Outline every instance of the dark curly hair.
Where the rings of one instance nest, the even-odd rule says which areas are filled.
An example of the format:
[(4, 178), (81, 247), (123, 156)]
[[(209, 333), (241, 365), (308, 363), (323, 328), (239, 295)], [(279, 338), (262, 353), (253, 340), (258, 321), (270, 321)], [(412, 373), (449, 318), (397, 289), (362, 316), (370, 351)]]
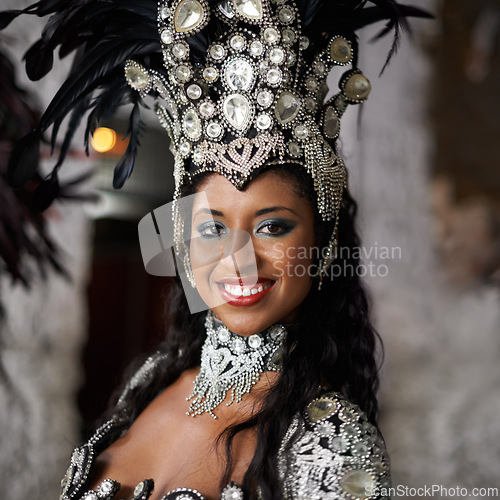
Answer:
[[(227, 458), (225, 474), (221, 479), (221, 489), (229, 480), (233, 462), (231, 450), (234, 437), (242, 430), (252, 427), (257, 428), (257, 441), (255, 453), (243, 481), (244, 498), (271, 500), (282, 499), (282, 494), (277, 466), (277, 456), (280, 445), (295, 415), (303, 410), (317, 394), (319, 385), (326, 381), (332, 389), (342, 392), (350, 401), (359, 405), (367, 414), (370, 421), (376, 425), (377, 404), (378, 370), (375, 353), (377, 341), (382, 342), (369, 320), (369, 308), (366, 291), (359, 277), (359, 238), (355, 228), (357, 205), (346, 189), (339, 217), (338, 239), (342, 252), (335, 264), (352, 272), (324, 279), (320, 292), (314, 282), (308, 295), (300, 307), (299, 320), (288, 331), (283, 359), (283, 368), (275, 384), (267, 393), (260, 411), (247, 421), (229, 427), (219, 436), (218, 444), (225, 444)], [(168, 362), (162, 363), (145, 383), (130, 392), (125, 400), (125, 412), (130, 424), (163, 388), (173, 383), (186, 370), (199, 365), (205, 334), (204, 322), (205, 312), (191, 314), (179, 279), (170, 279), (165, 299), (166, 315), (166, 335), (158, 350), (168, 355)], [(316, 236), (321, 245), (326, 245), (333, 229), (333, 222), (323, 222), (316, 208), (316, 197), (312, 180), (303, 167), (287, 165), (269, 168), (290, 179), (299, 195), (308, 198), (314, 208)], [(196, 176), (183, 195), (191, 194), (201, 187), (207, 173)]]

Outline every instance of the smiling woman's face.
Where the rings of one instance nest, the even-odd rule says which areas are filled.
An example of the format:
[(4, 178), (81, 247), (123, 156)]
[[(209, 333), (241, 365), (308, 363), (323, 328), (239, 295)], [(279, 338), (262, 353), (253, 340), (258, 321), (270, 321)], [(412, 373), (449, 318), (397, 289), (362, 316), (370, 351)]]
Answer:
[[(289, 177), (282, 178), (271, 170), (258, 175), (243, 191), (239, 191), (223, 175), (211, 174), (197, 190), (206, 196), (195, 196), (192, 220), (192, 237), (190, 249), (190, 256), (197, 289), (203, 299), (214, 311), (217, 317), (232, 331), (241, 335), (254, 334), (278, 322), (290, 323), (298, 307), (308, 294), (311, 286), (311, 278), (308, 272), (312, 263), (312, 248), (315, 242), (313, 209), (308, 199), (297, 194), (297, 187)], [(244, 235), (253, 243), (253, 252), (241, 251), (229, 254), (230, 241), (238, 238)], [(206, 258), (210, 248), (215, 249), (219, 258)]]

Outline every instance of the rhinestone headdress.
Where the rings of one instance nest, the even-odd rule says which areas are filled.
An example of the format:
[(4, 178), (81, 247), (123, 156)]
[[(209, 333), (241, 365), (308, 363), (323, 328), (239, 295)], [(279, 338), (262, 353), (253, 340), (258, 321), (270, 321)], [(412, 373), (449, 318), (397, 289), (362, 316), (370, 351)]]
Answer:
[[(153, 90), (163, 98), (156, 104), (156, 111), (174, 146), (176, 195), (180, 195), (181, 186), (199, 172), (213, 171), (220, 173), (241, 189), (260, 168), (270, 163), (293, 163), (303, 166), (314, 180), (318, 209), (324, 220), (336, 219), (346, 181), (346, 169), (337, 152), (335, 143), (340, 130), (340, 119), (348, 104), (361, 103), (370, 93), (370, 83), (357, 68), (347, 71), (342, 78), (339, 92), (325, 103), (327, 75), (334, 65), (345, 66), (354, 63), (353, 44), (343, 36), (335, 35), (325, 40), (320, 49), (308, 54), (311, 41), (303, 34), (301, 16), (293, 0), (224, 0), (211, 8), (204, 0), (176, 0), (158, 4), (158, 35), (161, 40), (165, 72), (152, 71), (136, 61), (128, 61), (125, 68), (126, 78), (130, 86), (144, 95)], [(190, 44), (190, 38), (206, 31), (206, 46), (200, 51), (200, 44)]]
[[(51, 16), (40, 38), (26, 53), (26, 69), (30, 79), (37, 80), (52, 71), (54, 51), (59, 47), (60, 58), (75, 51), (76, 55), (69, 75), (42, 117), (36, 129), (22, 140), (14, 150), (7, 174), (12, 185), (21, 186), (31, 178), (38, 167), (36, 148), (44, 133), (52, 126), (52, 144), (54, 148), (64, 118), (70, 115), (69, 125), (54, 169), (38, 187), (37, 196), (42, 208), (61, 195), (57, 173), (68, 151), (75, 131), (84, 115), (89, 112), (85, 139), (88, 148), (89, 138), (101, 120), (108, 118), (122, 105), (132, 103), (128, 150), (116, 167), (113, 184), (118, 189), (132, 173), (142, 127), (140, 111), (148, 95), (155, 100), (156, 113), (170, 136), (175, 159), (176, 198), (180, 196), (182, 187), (200, 172), (211, 171), (221, 173), (240, 189), (262, 168), (274, 163), (293, 163), (304, 167), (313, 179), (320, 214), (324, 220), (336, 220), (346, 180), (346, 171), (336, 147), (341, 117), (348, 105), (362, 102), (369, 94), (370, 84), (357, 67), (356, 29), (386, 19), (387, 24), (381, 35), (393, 30), (395, 34), (391, 56), (397, 45), (400, 27), (404, 27), (408, 16), (428, 16), (419, 9), (398, 4), (395, 0), (159, 0), (40, 0), (24, 9), (0, 12), (0, 30), (20, 15)], [(327, 75), (334, 66), (351, 66), (340, 80), (339, 92), (325, 102), (328, 90), (326, 84)]]

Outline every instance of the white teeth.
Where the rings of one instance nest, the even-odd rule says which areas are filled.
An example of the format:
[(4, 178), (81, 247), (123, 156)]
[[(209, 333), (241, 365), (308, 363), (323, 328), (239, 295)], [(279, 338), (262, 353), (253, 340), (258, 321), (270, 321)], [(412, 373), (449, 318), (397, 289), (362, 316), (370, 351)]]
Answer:
[(225, 290), (229, 293), (237, 297), (242, 296), (248, 296), (257, 294), (270, 287), (274, 283), (269, 283), (264, 286), (260, 285), (256, 288), (248, 288), (237, 286), (232, 286), (228, 284), (223, 285)]

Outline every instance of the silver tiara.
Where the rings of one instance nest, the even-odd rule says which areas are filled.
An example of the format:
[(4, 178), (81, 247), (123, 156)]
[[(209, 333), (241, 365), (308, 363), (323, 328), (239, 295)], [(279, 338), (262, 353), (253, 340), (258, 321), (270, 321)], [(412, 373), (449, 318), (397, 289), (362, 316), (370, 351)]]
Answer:
[[(164, 73), (149, 69), (137, 61), (129, 60), (124, 67), (127, 83), (143, 97), (151, 92), (157, 93), (156, 113), (170, 137), (175, 158), (176, 199), (181, 195), (182, 187), (199, 173), (210, 171), (221, 173), (240, 190), (262, 167), (275, 163), (294, 163), (304, 167), (313, 179), (317, 198), (317, 206), (323, 220), (336, 220), (346, 182), (346, 169), (335, 144), (340, 132), (340, 120), (348, 105), (360, 103), (368, 97), (371, 87), (367, 78), (354, 66), (341, 77), (338, 93), (325, 102), (328, 89), (326, 81), (332, 67), (352, 65), (355, 54), (351, 42), (342, 36), (333, 36), (312, 58), (303, 56), (311, 49), (309, 39), (302, 34), (299, 11), (292, 0), (224, 0), (211, 8), (205, 0), (177, 0), (173, 2), (160, 2), (158, 9), (158, 35), (162, 44)], [(207, 41), (202, 51), (194, 39)]]

